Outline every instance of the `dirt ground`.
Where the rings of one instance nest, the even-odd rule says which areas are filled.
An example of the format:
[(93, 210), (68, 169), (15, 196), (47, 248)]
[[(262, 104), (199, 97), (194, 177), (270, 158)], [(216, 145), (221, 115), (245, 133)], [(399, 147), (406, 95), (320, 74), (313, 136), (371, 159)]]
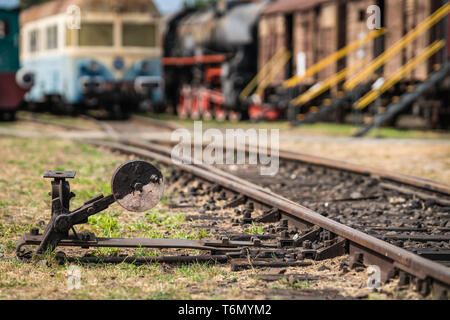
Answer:
[(280, 145), (282, 149), (342, 160), (363, 165), (374, 167), (383, 168), (391, 171), (423, 177), (439, 181), (446, 183), (450, 183), (450, 141), (442, 142), (406, 140), (374, 140), (370, 139), (356, 140), (349, 140), (336, 139), (328, 141), (326, 140), (295, 141), (297, 142), (285, 141), (281, 141)]

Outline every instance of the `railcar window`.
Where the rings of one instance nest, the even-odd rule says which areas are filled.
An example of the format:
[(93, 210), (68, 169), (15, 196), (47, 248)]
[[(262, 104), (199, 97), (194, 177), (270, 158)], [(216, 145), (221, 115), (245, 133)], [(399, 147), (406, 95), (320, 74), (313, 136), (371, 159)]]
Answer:
[(38, 50), (38, 41), (39, 35), (38, 30), (34, 30), (29, 33), (29, 48), (30, 52), (37, 52)]
[(123, 46), (133, 46), (148, 47), (152, 47), (156, 46), (156, 28), (154, 24), (139, 24), (127, 23), (122, 25), (122, 40)]
[(49, 27), (46, 29), (47, 35), (47, 49), (55, 49), (59, 46), (58, 45), (57, 39), (58, 41), (57, 34), (57, 25)]
[(113, 46), (113, 25), (106, 23), (83, 23), (79, 31), (79, 46)]
[(6, 38), (8, 34), (8, 22), (3, 20), (0, 20), (0, 39), (2, 38)]
[(78, 30), (74, 29), (70, 29), (66, 27), (66, 46), (73, 46), (77, 43), (75, 43), (75, 39), (77, 38), (77, 34)]

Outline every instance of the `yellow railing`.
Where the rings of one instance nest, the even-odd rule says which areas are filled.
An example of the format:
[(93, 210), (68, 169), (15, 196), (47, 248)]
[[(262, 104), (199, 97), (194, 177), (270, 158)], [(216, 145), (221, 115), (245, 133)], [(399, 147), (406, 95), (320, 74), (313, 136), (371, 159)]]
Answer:
[(261, 81), (266, 75), (267, 73), (271, 68), (279, 59), (279, 58), (285, 54), (287, 50), (285, 47), (281, 47), (263, 67), (257, 74), (247, 85), (242, 91), (240, 94), (240, 98), (241, 100), (245, 100)]
[(344, 69), (336, 74), (323, 81), (318, 83), (312, 87), (307, 91), (291, 101), (291, 105), (296, 106), (305, 104), (312, 100), (332, 87), (337, 84), (344, 80), (349, 74), (351, 74), (361, 67), (369, 61), (367, 58), (353, 65)]
[(300, 82), (317, 73), (332, 63), (335, 62), (344, 57), (349, 53), (359, 48), (370, 41), (386, 33), (386, 29), (382, 28), (384, 29), (376, 30), (371, 32), (363, 38), (355, 41), (343, 48), (322, 60), (317, 63), (308, 69), (306, 71), (303, 75), (298, 75), (291, 78), (285, 81), (283, 85), (285, 87), (293, 87), (300, 83)]
[(355, 107), (358, 109), (363, 109), (365, 108), (382, 94), (388, 90), (402, 79), (405, 75), (411, 71), (421, 63), (428, 59), (439, 50), (444, 47), (445, 43), (444, 39), (435, 42), (424, 50), (421, 54), (410, 61), (404, 66), (396, 72), (393, 76), (386, 80), (380, 88), (374, 89), (369, 92), (357, 102), (356, 101)]
[(257, 95), (261, 97), (263, 93), (266, 88), (270, 83), (272, 80), (278, 73), (284, 65), (288, 62), (291, 57), (292, 56), (290, 52), (286, 51), (285, 52), (283, 56), (282, 56), (272, 68), (269, 73), (260, 83), (255, 93)]
[(373, 73), (381, 67), (390, 58), (406, 47), (409, 43), (413, 41), (422, 34), (430, 28), (449, 14), (450, 10), (450, 5), (448, 3), (444, 5), (407, 34), (367, 66), (363, 71), (347, 81), (344, 85), (344, 89), (348, 91), (353, 89), (360, 83), (366, 79), (369, 75)]

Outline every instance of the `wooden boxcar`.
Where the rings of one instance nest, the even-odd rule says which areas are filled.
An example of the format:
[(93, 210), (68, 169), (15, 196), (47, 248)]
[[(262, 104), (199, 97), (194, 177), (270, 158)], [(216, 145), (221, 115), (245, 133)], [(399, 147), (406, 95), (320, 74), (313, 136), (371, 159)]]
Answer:
[[(263, 68), (275, 53), (283, 46), (292, 52), (293, 56), (288, 65), (271, 80), (271, 86), (279, 86), (287, 79), (308, 68), (320, 60), (332, 54), (345, 42), (345, 20), (338, 18), (342, 11), (342, 5), (339, 1), (321, 0), (284, 0), (275, 2), (267, 7), (261, 17), (259, 27), (259, 69)], [(313, 77), (306, 79), (303, 83), (310, 85), (326, 78), (336, 71), (337, 66), (333, 64), (324, 69)]]
[[(398, 0), (394, 1), (376, 0), (279, 0), (268, 6), (263, 13), (259, 25), (259, 68), (260, 70), (283, 45), (293, 52), (293, 58), (289, 65), (284, 69), (272, 80), (271, 85), (277, 86), (300, 70), (304, 70), (348, 44), (362, 38), (370, 32), (367, 26), (367, 8), (372, 5), (378, 5), (381, 10), (381, 24), (388, 29), (383, 41), (375, 40), (367, 43), (359, 49), (349, 53), (346, 58), (324, 69), (312, 78), (306, 79), (305, 83), (311, 84), (325, 79), (346, 66), (353, 65), (362, 58), (371, 60), (398, 41), (407, 33), (413, 29), (435, 11), (444, 4), (442, 0)], [(388, 60), (384, 68), (384, 77), (389, 77), (400, 67), (423, 51), (430, 43), (439, 38), (443, 38), (443, 27), (439, 24), (418, 38), (399, 54)], [(434, 64), (442, 62), (442, 58), (436, 56), (427, 64), (422, 64), (409, 74), (409, 78), (422, 82), (432, 70)]]

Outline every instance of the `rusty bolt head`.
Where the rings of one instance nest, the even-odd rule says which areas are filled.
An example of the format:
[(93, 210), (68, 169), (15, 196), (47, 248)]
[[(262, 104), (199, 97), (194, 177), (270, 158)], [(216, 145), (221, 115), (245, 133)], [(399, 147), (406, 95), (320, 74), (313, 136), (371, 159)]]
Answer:
[(254, 246), (259, 246), (261, 245), (261, 241), (260, 239), (256, 237), (252, 237), (251, 240), (253, 242)]
[(142, 193), (143, 184), (138, 182), (139, 183), (135, 183), (133, 187), (135, 191), (141, 191)]
[(302, 245), (304, 249), (310, 249), (312, 248), (312, 244), (310, 240), (307, 240), (303, 241)]

